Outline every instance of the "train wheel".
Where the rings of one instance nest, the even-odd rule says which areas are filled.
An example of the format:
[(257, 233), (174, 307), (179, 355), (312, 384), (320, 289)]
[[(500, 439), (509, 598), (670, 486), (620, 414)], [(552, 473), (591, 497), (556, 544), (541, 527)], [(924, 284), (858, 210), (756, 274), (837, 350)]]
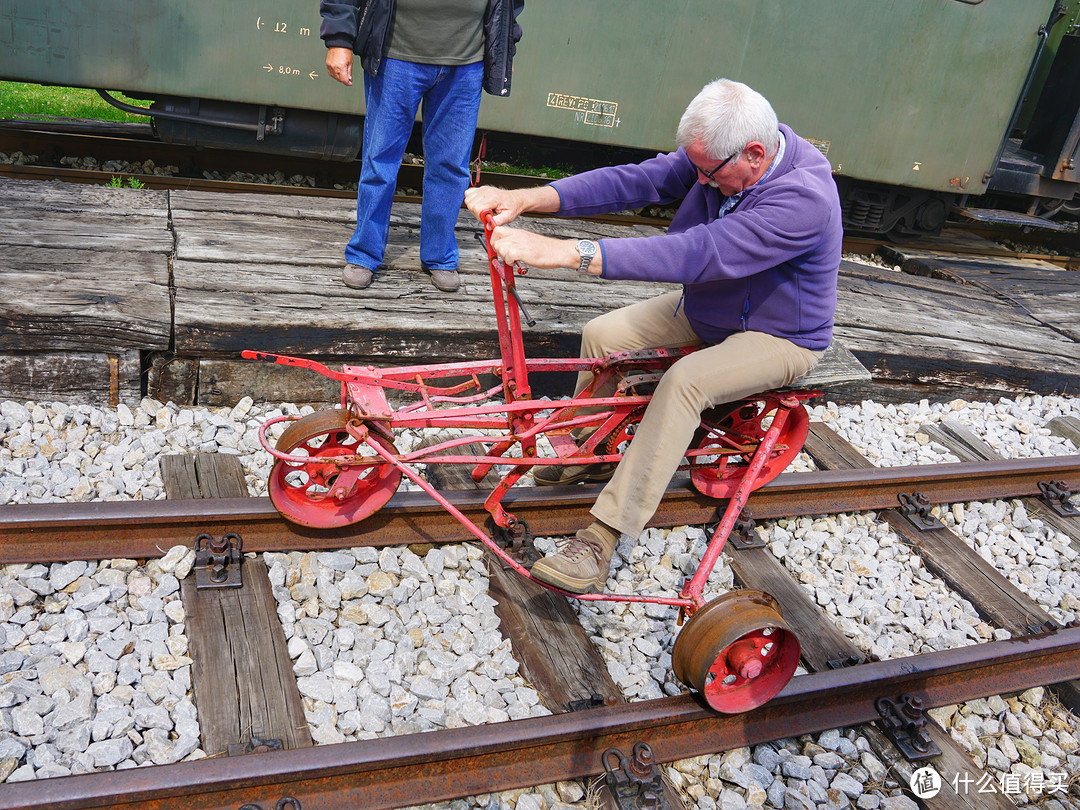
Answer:
[(702, 695), (710, 707), (719, 712), (729, 714), (744, 712), (762, 705), (776, 695), (790, 680), (799, 661), (800, 647), (797, 637), (785, 624), (778, 604), (768, 593), (755, 590), (732, 591), (710, 602), (693, 614), (676, 638), (672, 656), (673, 669), (678, 679)]
[[(697, 490), (711, 498), (723, 499), (732, 497), (746, 472), (755, 450), (765, 434), (779, 405), (779, 397), (765, 396), (757, 399), (746, 400), (717, 418), (703, 415), (702, 426), (690, 449), (701, 450), (717, 449), (717, 454), (692, 457), (690, 461), (691, 480)], [(790, 465), (801, 450), (808, 434), (809, 416), (801, 404), (790, 410), (784, 427), (754, 486), (755, 490), (774, 478)], [(745, 448), (745, 452), (733, 454), (731, 450), (738, 447)]]
[[(331, 528), (355, 523), (378, 510), (392, 497), (401, 479), (400, 471), (377, 457), (375, 451), (358, 441), (345, 429), (352, 415), (346, 410), (335, 409), (316, 412), (292, 423), (277, 440), (276, 449), (290, 455), (307, 456), (309, 460), (302, 462), (276, 461), (268, 481), (268, 490), (272, 503), (284, 517), (297, 524), (317, 528)], [(344, 470), (339, 464), (319, 460), (355, 456), (359, 460), (349, 468), (361, 473), (343, 498), (330, 495)], [(392, 453), (398, 452), (390, 440), (371, 431), (370, 439)]]

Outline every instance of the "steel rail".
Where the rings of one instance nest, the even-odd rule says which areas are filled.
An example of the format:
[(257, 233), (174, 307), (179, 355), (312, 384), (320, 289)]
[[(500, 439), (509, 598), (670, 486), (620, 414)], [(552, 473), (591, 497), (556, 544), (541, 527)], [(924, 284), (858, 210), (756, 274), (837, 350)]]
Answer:
[[(267, 498), (216, 499), (0, 505), (0, 563), (119, 558), (147, 558), (161, 556), (173, 545), (191, 545), (200, 532), (219, 537), (230, 531), (241, 535), (245, 551), (309, 550), (472, 540), (472, 535), (422, 492), (397, 493), (385, 507), (359, 524), (330, 530), (311, 529), (289, 523), (278, 514)], [(1039, 495), (1039, 482), (1057, 480), (1080, 483), (1080, 455), (782, 474), (751, 495), (747, 508), (757, 519), (896, 508), (899, 494), (919, 491), (935, 504)], [(577, 530), (589, 520), (588, 511), (600, 489), (597, 485), (550, 489), (522, 487), (511, 491), (504, 500), (505, 507), (527, 523), (534, 536), (562, 536)], [(674, 480), (650, 526), (698, 525), (714, 520), (718, 504), (695, 491), (687, 479)], [(485, 525), (484, 492), (448, 492), (448, 500), (479, 525)]]
[(614, 747), (628, 753), (639, 740), (649, 743), (658, 762), (667, 762), (767, 741), (877, 720), (877, 699), (913, 695), (929, 708), (1030, 688), (1080, 676), (1080, 627), (1070, 627), (1051, 633), (866, 664), (796, 677), (769, 704), (743, 715), (717, 715), (688, 695), (509, 722), (301, 749), (0, 785), (0, 805), (11, 810), (26, 810), (106, 807), (139, 810), (170, 808), (300, 807), (304, 810), (347, 807), (380, 808), (399, 807), (602, 774), (604, 750)]

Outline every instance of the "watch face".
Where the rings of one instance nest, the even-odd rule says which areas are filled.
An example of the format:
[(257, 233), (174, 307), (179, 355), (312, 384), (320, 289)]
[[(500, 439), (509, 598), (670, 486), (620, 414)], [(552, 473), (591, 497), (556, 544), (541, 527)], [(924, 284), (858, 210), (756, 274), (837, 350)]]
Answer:
[(589, 240), (581, 240), (578, 244), (579, 253), (583, 256), (594, 256), (596, 251), (596, 244)]

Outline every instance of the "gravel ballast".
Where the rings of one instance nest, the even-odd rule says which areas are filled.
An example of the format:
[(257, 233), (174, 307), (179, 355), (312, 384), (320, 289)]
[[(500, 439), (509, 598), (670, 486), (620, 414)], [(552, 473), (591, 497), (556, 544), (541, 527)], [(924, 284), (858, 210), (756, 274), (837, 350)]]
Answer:
[[(481, 551), (473, 545), (435, 547), (421, 556), (405, 547), (264, 555), (312, 734), (319, 745), (546, 714), (537, 693), (523, 680), (492, 608)], [(0, 777), (12, 781), (201, 758), (178, 582), (191, 567), (191, 552), (179, 547), (157, 561), (120, 560), (0, 567)], [(251, 495), (263, 495), (271, 461), (255, 437), (262, 422), (274, 415), (308, 413), (313, 409), (242, 402), (233, 408), (180, 407), (147, 399), (134, 408), (46, 403), (0, 402), (0, 504), (163, 498), (158, 459), (166, 453), (219, 452), (239, 456)], [(774, 554), (860, 650), (883, 659), (1007, 638), (1009, 633), (986, 623), (871, 512), (765, 521), (758, 528)], [(695, 810), (810, 807), (913, 808), (912, 793), (888, 772), (866, 736), (848, 728), (696, 758), (667, 766), (668, 775)], [(1080, 398), (1028, 396), (991, 402), (817, 405), (810, 416), (831, 426), (879, 466), (956, 461), (918, 429), (948, 419), (966, 425), (1007, 458), (1077, 453), (1074, 446), (1043, 427), (1053, 416), (1080, 416)], [(1055, 809), (1080, 806), (1066, 784), (1080, 769), (1080, 723), (1045, 689), (932, 710), (933, 715), (993, 778), (1000, 792), (1007, 783), (1015, 802)], [(1062, 624), (1080, 618), (1080, 568), (1074, 543), (1026, 512), (1018, 500), (953, 505), (935, 510), (948, 526)], [(612, 677), (631, 701), (684, 692), (670, 670), (676, 610), (657, 605), (575, 602), (582, 623), (601, 651)], [(701, 527), (680, 527), (621, 538), (607, 587), (613, 591), (677, 594), (684, 576), (695, 569), (706, 544)], [(439, 807), (550, 809), (588, 806), (587, 788), (575, 782), (459, 800)], [(721, 561), (707, 583), (706, 596), (718, 596), (732, 587), (731, 569)], [(399, 449), (417, 445), (425, 436), (417, 431), (398, 438)], [(801, 454), (793, 469), (814, 468)]]

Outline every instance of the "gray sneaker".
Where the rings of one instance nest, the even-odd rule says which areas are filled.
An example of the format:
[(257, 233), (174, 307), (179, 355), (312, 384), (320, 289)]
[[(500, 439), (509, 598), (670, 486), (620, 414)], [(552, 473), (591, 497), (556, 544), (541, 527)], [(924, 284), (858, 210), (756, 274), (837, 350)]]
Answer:
[(344, 284), (349, 287), (355, 289), (363, 289), (369, 287), (373, 280), (373, 271), (362, 266), (350, 263), (347, 263), (343, 272), (342, 277)]
[(432, 269), (424, 267), (423, 269), (430, 275), (433, 285), (438, 289), (445, 292), (454, 292), (458, 290), (460, 286), (460, 282), (459, 275), (457, 270), (448, 270)]

